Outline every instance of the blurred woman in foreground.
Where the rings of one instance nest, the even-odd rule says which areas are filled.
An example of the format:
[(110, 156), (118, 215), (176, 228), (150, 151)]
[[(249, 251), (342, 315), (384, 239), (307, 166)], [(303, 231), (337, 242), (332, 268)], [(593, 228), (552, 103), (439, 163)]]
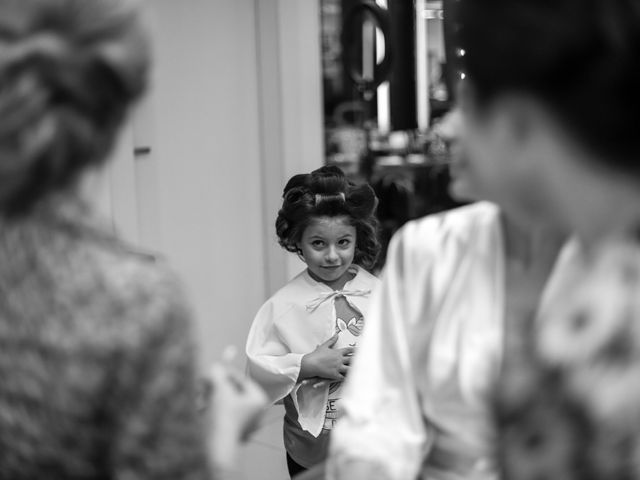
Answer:
[(635, 478), (640, 474), (640, 232), (640, 139), (637, 120), (640, 104), (640, 3), (636, 0), (483, 0), (461, 0), (459, 11), (466, 72), (462, 100), (465, 123), (463, 145), (477, 182), (501, 205), (510, 205), (531, 222), (542, 220), (577, 233), (580, 240), (572, 246), (568, 267), (550, 280), (556, 285), (554, 296), (542, 311), (521, 314), (518, 327), (507, 337), (506, 354), (496, 412), (500, 435), (500, 460), (506, 480), (542, 478), (585, 479)]
[(235, 465), (235, 455), (248, 423), (265, 402), (263, 393), (253, 385), (217, 366), (213, 372), (212, 434), (208, 433), (209, 419), (197, 412), (191, 317), (174, 274), (164, 264), (133, 250), (110, 232), (110, 227), (93, 212), (87, 181), (104, 164), (130, 108), (145, 90), (149, 60), (148, 43), (134, 2), (127, 0), (0, 0), (0, 479), (200, 479), (223, 478)]

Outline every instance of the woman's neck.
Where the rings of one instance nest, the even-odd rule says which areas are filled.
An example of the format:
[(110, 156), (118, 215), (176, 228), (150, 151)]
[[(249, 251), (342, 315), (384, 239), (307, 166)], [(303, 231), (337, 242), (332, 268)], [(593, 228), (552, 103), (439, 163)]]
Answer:
[(558, 230), (545, 225), (532, 225), (516, 220), (511, 215), (501, 212), (501, 218), (504, 234), (505, 256), (508, 263), (524, 270), (546, 268), (554, 263), (558, 253), (567, 238), (566, 234)]
[(503, 229), (505, 260), (505, 318), (507, 323), (514, 325), (518, 333), (523, 328), (528, 328), (529, 323), (535, 316), (540, 304), (545, 287), (552, 272), (560, 251), (567, 238), (565, 234), (546, 226), (530, 224), (525, 224), (502, 212), (501, 217)]
[(640, 225), (640, 186), (635, 178), (630, 174), (601, 171), (599, 176), (584, 174), (580, 186), (575, 189), (575, 199), (569, 207), (571, 216), (577, 232), (586, 249), (590, 250), (608, 238), (622, 237), (636, 234)]
[(551, 218), (554, 223), (565, 227), (579, 238), (582, 246), (588, 251), (608, 237), (625, 235), (636, 229), (640, 223), (640, 181), (637, 174), (612, 168), (611, 159), (598, 155), (573, 141), (559, 128), (555, 128), (548, 136), (554, 138), (544, 143), (548, 148), (542, 150), (537, 157), (542, 167), (545, 197), (537, 200), (546, 203), (546, 217)]

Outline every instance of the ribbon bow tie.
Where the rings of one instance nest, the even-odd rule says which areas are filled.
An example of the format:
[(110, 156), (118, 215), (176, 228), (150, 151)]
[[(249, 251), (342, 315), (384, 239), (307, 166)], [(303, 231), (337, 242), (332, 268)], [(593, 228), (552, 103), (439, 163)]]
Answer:
[(372, 290), (368, 289), (369, 290), (339, 290), (326, 293), (319, 296), (310, 302), (306, 305), (306, 309), (310, 312), (314, 311), (322, 304), (328, 300), (332, 299), (339, 296), (366, 296), (370, 294)]

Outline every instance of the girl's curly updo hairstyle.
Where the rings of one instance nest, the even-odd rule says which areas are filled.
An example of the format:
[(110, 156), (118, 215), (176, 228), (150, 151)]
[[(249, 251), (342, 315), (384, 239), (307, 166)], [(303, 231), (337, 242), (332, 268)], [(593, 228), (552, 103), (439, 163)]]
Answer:
[(283, 194), (283, 203), (276, 220), (276, 231), (280, 245), (288, 251), (295, 253), (299, 252), (298, 245), (306, 228), (314, 218), (325, 216), (334, 217), (343, 215), (356, 230), (356, 241), (354, 263), (368, 270), (373, 267), (380, 251), (380, 245), (378, 237), (378, 222), (375, 216), (377, 199), (372, 188), (366, 184), (356, 184), (348, 180), (340, 168), (333, 166), (324, 166), (308, 174), (294, 175), (285, 186)]
[(149, 59), (148, 40), (142, 27), (136, 0), (0, 0), (0, 212), (4, 214), (24, 213), (41, 199), (72, 184), (80, 172), (105, 160), (115, 141), (117, 133), (131, 105), (145, 89)]

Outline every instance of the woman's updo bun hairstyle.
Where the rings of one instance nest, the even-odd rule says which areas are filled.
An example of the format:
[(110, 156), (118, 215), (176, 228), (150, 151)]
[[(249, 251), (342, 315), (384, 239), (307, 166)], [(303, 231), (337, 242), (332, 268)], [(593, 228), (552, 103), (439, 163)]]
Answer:
[(84, 169), (102, 163), (108, 155), (131, 105), (145, 90), (149, 60), (148, 40), (142, 27), (136, 2), (132, 0), (0, 0), (0, 210), (3, 214), (24, 212), (50, 193), (68, 187)]

